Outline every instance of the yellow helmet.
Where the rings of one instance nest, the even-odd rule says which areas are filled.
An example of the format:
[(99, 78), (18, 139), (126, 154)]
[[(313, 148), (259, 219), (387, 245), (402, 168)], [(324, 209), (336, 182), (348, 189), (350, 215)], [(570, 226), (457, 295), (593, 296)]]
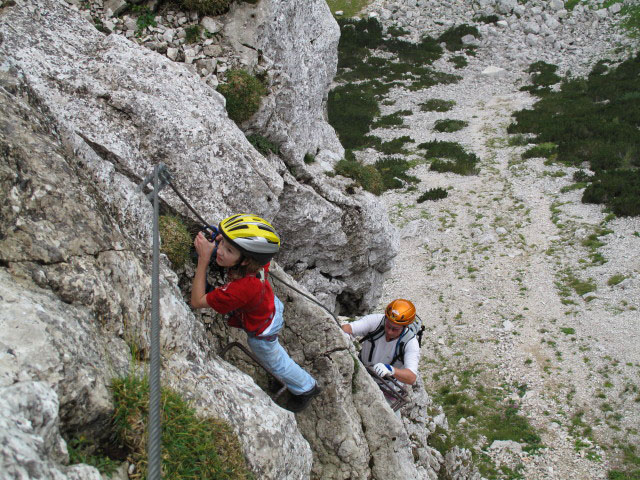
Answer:
[(407, 326), (414, 322), (416, 313), (416, 309), (412, 302), (404, 299), (397, 299), (389, 303), (385, 310), (386, 317), (390, 322), (400, 326)]
[(237, 248), (245, 255), (254, 259), (262, 265), (268, 263), (275, 254), (279, 251), (280, 245), (280, 240), (273, 226), (265, 220), (257, 216), (250, 214), (236, 214), (225, 219), (220, 222), (218, 229), (225, 239)]

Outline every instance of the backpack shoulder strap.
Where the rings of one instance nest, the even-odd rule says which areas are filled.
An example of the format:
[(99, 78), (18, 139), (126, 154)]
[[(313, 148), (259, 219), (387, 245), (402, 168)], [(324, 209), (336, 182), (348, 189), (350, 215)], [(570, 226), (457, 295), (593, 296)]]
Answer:
[(419, 324), (414, 322), (404, 331), (396, 346), (394, 355), (390, 364), (393, 365), (398, 359), (402, 359), (404, 364), (404, 356), (406, 345), (409, 341), (415, 337), (417, 340), (420, 347), (423, 332), (425, 328), (424, 325)]
[[(380, 338), (384, 333), (384, 315), (379, 325), (374, 330), (370, 332), (362, 338), (360, 342), (361, 344), (367, 341), (371, 342), (371, 349), (370, 347), (368, 362), (371, 362), (371, 360), (375, 346), (375, 341)], [(360, 353), (362, 355), (362, 349)]]

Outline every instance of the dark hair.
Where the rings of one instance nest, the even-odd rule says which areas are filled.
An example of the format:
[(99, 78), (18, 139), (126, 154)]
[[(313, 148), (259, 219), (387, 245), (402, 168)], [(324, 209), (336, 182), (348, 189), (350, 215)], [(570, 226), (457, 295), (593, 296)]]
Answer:
[(260, 262), (253, 258), (243, 254), (237, 264), (233, 266), (228, 268), (228, 272), (229, 276), (233, 279), (237, 279), (242, 278), (249, 274), (254, 274), (258, 272), (264, 265)]

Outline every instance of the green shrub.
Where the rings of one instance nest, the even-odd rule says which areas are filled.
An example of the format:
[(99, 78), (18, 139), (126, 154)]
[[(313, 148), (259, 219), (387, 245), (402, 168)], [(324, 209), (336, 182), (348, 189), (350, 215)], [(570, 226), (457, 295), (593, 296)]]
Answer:
[(558, 146), (551, 142), (547, 142), (535, 146), (530, 148), (523, 153), (522, 156), (523, 159), (534, 158), (545, 158), (550, 159), (557, 155)]
[(343, 159), (338, 162), (335, 167), (335, 173), (355, 180), (362, 188), (376, 195), (380, 195), (383, 190), (383, 185), (382, 178), (379, 171), (372, 165), (363, 165), (354, 158), (352, 159)]
[(609, 286), (614, 286), (620, 283), (625, 280), (627, 276), (620, 274), (615, 274), (609, 278), (607, 282), (608, 287)]
[(526, 136), (521, 134), (516, 134), (518, 135), (513, 135), (508, 138), (508, 145), (511, 146), (525, 146), (529, 144), (529, 140)]
[(434, 126), (434, 130), (439, 132), (443, 132), (452, 133), (460, 130), (468, 125), (468, 122), (462, 120), (448, 119), (440, 119), (435, 122)]
[(227, 12), (230, 4), (232, 0), (178, 0), (178, 1), (182, 8), (188, 11), (194, 11), (203, 16), (206, 15), (219, 15)]
[(592, 180), (593, 176), (588, 174), (588, 173), (581, 169), (576, 171), (575, 171), (573, 175), (573, 181), (579, 183), (588, 182)]
[(309, 153), (306, 153), (303, 160), (305, 164), (311, 164), (315, 162), (315, 156)]
[(614, 171), (597, 173), (592, 179), (592, 183), (588, 185), (583, 193), (582, 203), (605, 203), (616, 215), (623, 216), (636, 216), (640, 215), (640, 171), (636, 170), (616, 170)]
[(255, 149), (259, 151), (263, 156), (267, 156), (271, 153), (278, 155), (280, 154), (279, 145), (272, 142), (265, 137), (261, 135), (257, 134), (251, 134), (247, 136), (248, 141), (253, 145)]
[(495, 24), (499, 21), (499, 17), (496, 15), (482, 15), (473, 19), (478, 23), (483, 23), (487, 24), (491, 23)]
[(366, 143), (365, 136), (369, 131), (374, 118), (380, 114), (379, 107), (374, 95), (368, 85), (357, 85), (349, 84), (335, 88), (329, 92), (328, 101), (328, 119), (338, 135), (343, 146), (348, 149), (360, 148)]
[(478, 170), (475, 165), (475, 160), (470, 159), (454, 161), (454, 162), (438, 159), (434, 159), (431, 164), (430, 169), (439, 173), (449, 172), (461, 175), (474, 175), (478, 173)]
[(241, 123), (249, 119), (259, 108), (262, 97), (267, 93), (265, 86), (255, 77), (244, 70), (238, 69), (227, 71), (226, 78), (226, 83), (218, 86), (218, 90), (226, 99), (226, 106), (229, 117), (237, 123)]
[(144, 30), (149, 27), (156, 27), (157, 23), (155, 20), (155, 15), (147, 6), (135, 5), (131, 7), (131, 11), (138, 14), (136, 22), (137, 28), (136, 32), (136, 36), (141, 36)]
[(430, 99), (420, 105), (422, 111), (430, 111), (445, 112), (449, 110), (455, 106), (456, 101), (450, 100), (434, 99)]
[(402, 136), (395, 139), (380, 144), (375, 146), (377, 150), (387, 155), (398, 154), (404, 154), (408, 153), (404, 148), (404, 144), (409, 143), (415, 143), (415, 140), (414, 140), (408, 136)]
[(418, 147), (426, 150), (425, 158), (432, 159), (430, 169), (439, 172), (450, 172), (462, 175), (471, 175), (477, 173), (476, 163), (479, 161), (475, 154), (466, 152), (463, 147), (456, 143), (452, 142), (431, 141), (417, 145)]
[(470, 34), (476, 38), (480, 38), (480, 33), (476, 27), (466, 24), (462, 24), (457, 26), (451, 27), (440, 35), (437, 40), (437, 44), (444, 42), (449, 51), (457, 51), (466, 48), (462, 42), (462, 37)]
[(77, 435), (67, 440), (67, 445), (69, 456), (69, 464), (85, 464), (93, 466), (101, 473), (110, 477), (116, 471), (120, 464), (120, 462), (111, 458), (98, 447), (90, 442), (84, 435)]
[(385, 47), (390, 51), (398, 55), (399, 60), (415, 66), (418, 65), (429, 65), (442, 56), (443, 52), (438, 41), (429, 36), (424, 36), (418, 44), (402, 40), (396, 38), (392, 38), (385, 42)]
[[(192, 407), (177, 393), (169, 389), (163, 389), (161, 394), (162, 422), (162, 471), (165, 478), (177, 479), (206, 478), (225, 480), (241, 480), (254, 478), (247, 467), (239, 440), (229, 425), (223, 421), (211, 417), (199, 418)], [(125, 378), (113, 379), (111, 388), (115, 407), (113, 422), (117, 440), (130, 451), (129, 457), (136, 466), (136, 472), (140, 478), (145, 478), (147, 471), (147, 427), (149, 386), (147, 378), (139, 379), (131, 375)]]
[(389, 27), (388, 28), (386, 33), (390, 36), (395, 37), (399, 37), (405, 35), (406, 35), (410, 32), (402, 27), (398, 27), (394, 25), (393, 25)]
[(468, 65), (468, 61), (467, 61), (466, 57), (465, 57), (461, 55), (457, 55), (452, 57), (451, 57), (449, 61), (453, 64), (456, 69), (464, 68), (464, 67)]
[(575, 8), (575, 6), (579, 4), (582, 0), (566, 0), (565, 4), (565, 8), (566, 10), (571, 11)]
[(374, 128), (384, 128), (403, 124), (402, 116), (407, 116), (413, 113), (409, 110), (403, 110), (401, 111), (395, 112), (389, 115), (383, 116), (374, 122), (372, 126)]
[(375, 167), (380, 174), (382, 179), (383, 191), (400, 188), (403, 188), (403, 181), (407, 183), (418, 183), (419, 179), (415, 176), (411, 176), (406, 173), (412, 166), (404, 159), (392, 157), (386, 157), (375, 162)]
[(440, 187), (430, 189), (426, 191), (417, 199), (417, 203), (422, 203), (426, 201), (434, 201), (446, 198), (448, 195), (448, 191)]
[(545, 92), (549, 91), (549, 87), (558, 83), (562, 79), (555, 73), (558, 67), (554, 65), (541, 61), (532, 63), (527, 71), (532, 74), (532, 86), (523, 88), (523, 90), (527, 90), (527, 88), (534, 93), (541, 91)]
[(159, 228), (160, 236), (162, 240), (160, 249), (162, 253), (166, 254), (170, 261), (174, 269), (179, 269), (189, 260), (191, 251), (192, 239), (184, 223), (179, 217), (168, 215), (163, 215), (159, 217)]
[(198, 24), (192, 25), (185, 28), (186, 37), (185, 38), (186, 43), (195, 43), (200, 40), (201, 32), (201, 26)]
[(628, 5), (624, 5), (620, 13), (620, 18), (623, 18), (620, 22), (620, 26), (627, 31), (630, 37), (635, 38), (640, 37), (640, 5), (626, 4)]
[[(508, 133), (531, 133), (536, 135), (535, 144), (553, 143), (557, 146), (557, 159), (567, 164), (579, 166), (584, 162), (589, 162), (590, 168), (596, 175), (587, 179), (593, 183), (586, 188), (581, 201), (588, 203), (603, 203), (620, 215), (638, 215), (640, 200), (637, 172), (640, 165), (640, 138), (637, 127), (640, 121), (640, 56), (637, 55), (622, 62), (614, 68), (605, 60), (598, 62), (587, 78), (566, 79), (562, 82), (558, 91), (549, 91), (541, 96), (533, 109), (519, 111), (514, 114), (515, 122), (508, 126)], [(555, 67), (539, 62), (530, 67), (531, 72), (553, 74)]]

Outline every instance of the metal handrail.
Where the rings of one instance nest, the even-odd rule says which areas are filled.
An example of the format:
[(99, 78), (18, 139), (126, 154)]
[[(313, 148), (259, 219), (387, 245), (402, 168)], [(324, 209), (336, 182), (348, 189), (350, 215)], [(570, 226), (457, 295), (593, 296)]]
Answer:
[(409, 393), (406, 387), (394, 377), (380, 377), (373, 369), (366, 365), (366, 370), (376, 381), (386, 398), (390, 398), (394, 400), (390, 403), (390, 406), (394, 412), (399, 410), (402, 407), (409, 402)]

